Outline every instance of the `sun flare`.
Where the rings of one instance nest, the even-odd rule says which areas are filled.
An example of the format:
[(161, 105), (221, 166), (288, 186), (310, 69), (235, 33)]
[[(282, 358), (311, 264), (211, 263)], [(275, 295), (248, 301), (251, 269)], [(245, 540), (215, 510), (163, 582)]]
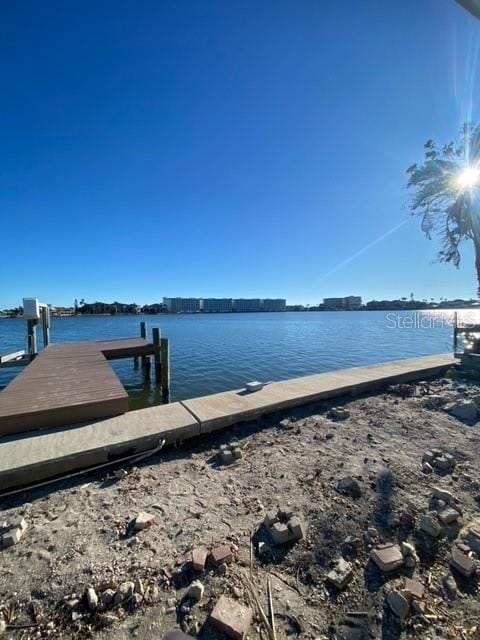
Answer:
[(478, 168), (470, 167), (466, 167), (457, 175), (456, 180), (458, 186), (461, 190), (472, 189), (480, 184), (480, 171)]

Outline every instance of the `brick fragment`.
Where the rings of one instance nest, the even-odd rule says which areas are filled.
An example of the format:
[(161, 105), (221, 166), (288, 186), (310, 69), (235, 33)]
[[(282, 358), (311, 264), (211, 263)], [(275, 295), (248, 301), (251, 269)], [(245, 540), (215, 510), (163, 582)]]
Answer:
[(214, 627), (234, 640), (243, 640), (249, 630), (253, 617), (253, 613), (251, 609), (234, 601), (222, 595), (216, 604), (210, 616), (211, 621)]
[(476, 562), (466, 554), (461, 551), (457, 548), (453, 548), (450, 560), (450, 565), (460, 573), (467, 578), (471, 577), (474, 572), (476, 568)]
[(192, 566), (195, 571), (204, 571), (206, 562), (208, 555), (208, 551), (203, 547), (193, 549), (192, 554)]
[(232, 561), (233, 557), (231, 550), (228, 546), (223, 545), (215, 548), (212, 550), (211, 555), (212, 562), (217, 566), (223, 564), (227, 564)]
[(371, 559), (375, 562), (382, 572), (389, 572), (394, 570), (403, 565), (404, 561), (400, 548), (396, 545), (391, 544), (373, 549), (370, 554)]
[(420, 600), (423, 598), (424, 592), (424, 587), (422, 583), (417, 580), (414, 580), (409, 578), (405, 578), (405, 586), (404, 591), (408, 593), (413, 598)]

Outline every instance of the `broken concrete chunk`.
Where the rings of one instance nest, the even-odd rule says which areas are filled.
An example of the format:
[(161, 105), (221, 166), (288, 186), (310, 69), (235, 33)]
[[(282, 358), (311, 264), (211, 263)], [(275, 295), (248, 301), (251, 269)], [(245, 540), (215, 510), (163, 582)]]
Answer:
[(473, 400), (460, 400), (460, 401), (449, 403), (444, 406), (444, 410), (448, 413), (458, 418), (469, 422), (473, 422), (477, 419), (478, 413), (477, 406)]
[(288, 522), (287, 525), (293, 537), (297, 540), (301, 540), (305, 538), (306, 534), (306, 527), (304, 522), (297, 516), (292, 516)]
[(205, 589), (204, 585), (198, 580), (194, 580), (191, 584), (188, 591), (188, 596), (198, 602), (202, 599)]
[(251, 609), (240, 604), (222, 595), (216, 604), (210, 616), (210, 619), (214, 627), (234, 640), (243, 640), (249, 629), (252, 621), (253, 613)]
[(405, 541), (401, 542), (401, 551), (404, 558), (405, 566), (408, 568), (414, 568), (420, 560), (418, 556), (414, 545)]
[(276, 522), (269, 528), (269, 532), (272, 537), (273, 541), (277, 544), (282, 544), (287, 542), (292, 539), (291, 533), (287, 525), (280, 522)]
[(232, 451), (231, 451), (227, 449), (220, 452), (220, 458), (222, 463), (225, 464), (229, 464), (233, 462), (234, 458)]
[(340, 590), (345, 588), (350, 581), (352, 580), (353, 576), (353, 569), (351, 564), (342, 558), (337, 561), (335, 568), (330, 571), (327, 575), (327, 580)]
[(155, 521), (155, 515), (150, 514), (146, 512), (141, 512), (135, 517), (134, 527), (135, 531), (140, 531), (145, 529), (151, 526)]
[(289, 520), (294, 514), (294, 512), (292, 508), (288, 505), (283, 504), (285, 505), (280, 505), (277, 512), (279, 519), (284, 520)]
[(442, 500), (446, 503), (451, 505), (456, 503), (456, 501), (452, 493), (442, 488), (437, 486), (438, 487), (433, 487), (432, 492), (434, 497), (438, 500)]
[(135, 586), (134, 582), (130, 581), (126, 581), (120, 585), (115, 594), (114, 599), (114, 604), (117, 605), (122, 603), (129, 599), (133, 596), (135, 590)]
[(403, 621), (407, 617), (409, 610), (410, 606), (408, 600), (404, 594), (400, 591), (393, 591), (388, 594), (387, 598), (387, 602), (389, 606), (393, 613)]
[(447, 525), (457, 521), (460, 515), (455, 509), (451, 508), (447, 508), (439, 513), (438, 517), (443, 524)]
[(102, 606), (102, 607), (106, 608), (112, 604), (114, 600), (115, 596), (115, 591), (112, 589), (107, 589), (101, 593), (100, 596), (100, 602)]
[(436, 539), (440, 534), (442, 530), (441, 526), (436, 517), (429, 515), (424, 514), (420, 517), (419, 522), (419, 529), (428, 535)]
[(480, 554), (480, 531), (476, 529), (472, 528), (468, 531), (467, 539), (468, 543), (472, 550), (479, 554)]
[(18, 543), (21, 538), (22, 534), (20, 529), (13, 529), (9, 531), (2, 535), (1, 539), (2, 545), (2, 549), (6, 549)]
[(204, 571), (206, 562), (208, 556), (208, 552), (206, 548), (202, 547), (192, 550), (192, 566), (195, 571)]
[(450, 559), (450, 565), (460, 573), (467, 578), (471, 577), (474, 572), (476, 568), (476, 562), (466, 554), (459, 550), (458, 548), (454, 547)]
[(342, 494), (350, 496), (354, 498), (358, 498), (362, 496), (362, 491), (358, 481), (351, 476), (347, 476), (339, 480), (337, 484), (337, 491)]
[(27, 523), (25, 519), (21, 516), (16, 516), (8, 525), (8, 529), (20, 529), (22, 536), (25, 531), (26, 531), (27, 527)]
[(432, 465), (441, 470), (447, 471), (453, 469), (455, 466), (455, 459), (451, 454), (445, 453), (444, 454), (435, 458)]
[(389, 572), (394, 570), (403, 565), (404, 561), (400, 548), (396, 545), (390, 544), (373, 549), (370, 553), (371, 559), (375, 562), (382, 572)]
[(266, 513), (263, 523), (275, 544), (283, 544), (287, 542), (302, 540), (306, 534), (306, 525), (303, 519), (300, 515), (294, 515), (293, 509), (286, 505), (281, 505), (277, 511), (271, 510)]
[(211, 551), (211, 558), (213, 563), (217, 566), (228, 563), (232, 561), (233, 557), (231, 549), (227, 546), (223, 545), (215, 548)]
[(232, 463), (236, 460), (242, 459), (243, 455), (242, 450), (238, 444), (235, 443), (230, 445), (224, 444), (220, 446), (218, 454), (218, 458), (221, 464), (227, 465)]
[(456, 582), (454, 578), (451, 573), (447, 573), (449, 574), (444, 575), (442, 579), (442, 584), (444, 588), (446, 595), (449, 600), (455, 600), (458, 594), (458, 590)]
[(263, 523), (268, 528), (272, 526), (275, 523), (279, 521), (279, 518), (276, 510), (271, 510), (266, 512)]
[(433, 468), (430, 463), (426, 462), (423, 462), (422, 467), (422, 469), (423, 473), (428, 474), (434, 473), (433, 472)]
[(344, 420), (350, 417), (350, 411), (347, 409), (343, 407), (332, 407), (327, 413), (327, 417), (332, 420)]
[(422, 462), (425, 462), (431, 464), (435, 457), (435, 455), (432, 451), (428, 450), (426, 450), (423, 455), (422, 460)]
[(86, 599), (88, 607), (91, 611), (95, 611), (97, 608), (99, 603), (99, 599), (97, 594), (94, 588), (90, 587), (86, 589)]

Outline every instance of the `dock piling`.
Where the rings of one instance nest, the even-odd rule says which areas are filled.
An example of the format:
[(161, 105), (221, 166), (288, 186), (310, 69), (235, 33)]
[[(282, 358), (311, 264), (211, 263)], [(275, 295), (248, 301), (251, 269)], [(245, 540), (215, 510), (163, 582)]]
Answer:
[(46, 306), (40, 309), (42, 326), (43, 336), (43, 342), (44, 348), (48, 346), (50, 342), (50, 309)]
[(162, 366), (161, 359), (161, 340), (160, 329), (156, 327), (152, 329), (152, 341), (155, 348), (154, 357), (155, 381), (157, 386), (161, 384), (161, 370)]
[(27, 346), (28, 354), (31, 360), (36, 357), (37, 351), (37, 338), (36, 329), (38, 320), (34, 319), (27, 319)]
[(457, 352), (458, 332), (458, 314), (456, 311), (454, 314), (454, 322), (453, 343), (453, 350), (454, 356)]
[[(144, 339), (145, 341), (147, 338), (147, 326), (145, 321), (141, 321), (140, 324), (140, 337)], [(146, 370), (147, 366), (147, 359), (144, 355), (141, 358), (141, 365), (143, 370)], [(137, 362), (138, 364), (138, 359)]]
[(161, 358), (161, 385), (162, 395), (163, 399), (168, 401), (170, 393), (170, 367), (169, 344), (169, 340), (166, 338), (161, 338), (160, 344), (161, 346), (160, 352)]

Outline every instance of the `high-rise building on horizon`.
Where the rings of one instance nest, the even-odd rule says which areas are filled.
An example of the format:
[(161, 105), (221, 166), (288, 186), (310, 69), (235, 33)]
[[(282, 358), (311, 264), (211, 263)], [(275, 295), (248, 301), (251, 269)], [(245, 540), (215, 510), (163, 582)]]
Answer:
[(206, 313), (219, 313), (232, 312), (233, 304), (232, 298), (204, 298), (202, 301), (202, 311)]
[(197, 312), (212, 313), (247, 312), (269, 312), (286, 311), (286, 299), (262, 299), (258, 298), (250, 299), (243, 298), (239, 299), (225, 298), (188, 298), (174, 297), (176, 298), (163, 297), (163, 304), (166, 311), (172, 313), (199, 313)]
[(362, 304), (362, 298), (359, 296), (345, 296), (347, 297), (333, 298), (324, 298), (323, 301), (324, 308), (327, 310), (353, 310), (361, 308)]
[(196, 298), (167, 298), (163, 297), (163, 302), (167, 310), (172, 313), (196, 313), (201, 311), (200, 303), (200, 299)]

